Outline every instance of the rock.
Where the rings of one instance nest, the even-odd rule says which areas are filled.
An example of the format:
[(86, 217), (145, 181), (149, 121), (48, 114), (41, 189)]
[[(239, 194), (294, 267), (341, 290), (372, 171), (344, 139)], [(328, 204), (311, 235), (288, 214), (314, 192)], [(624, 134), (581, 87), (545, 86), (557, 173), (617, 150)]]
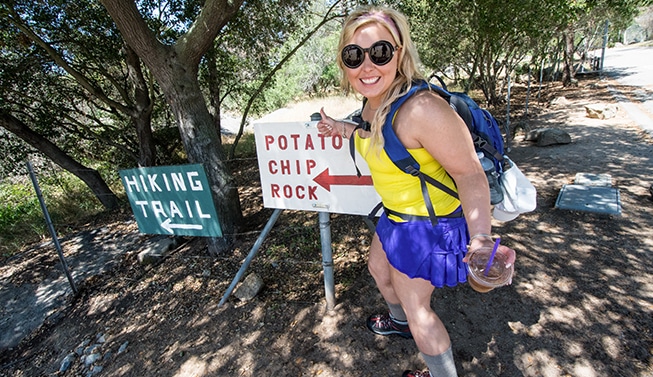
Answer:
[(84, 350), (84, 354), (89, 354), (98, 353), (100, 348), (100, 345), (98, 344), (94, 344), (88, 347)]
[(59, 369), (59, 372), (66, 372), (70, 367), (71, 366), (74, 359), (77, 355), (74, 353), (70, 353), (63, 359)]
[(138, 255), (138, 261), (143, 265), (151, 265), (159, 263), (166, 256), (175, 248), (177, 243), (174, 238), (164, 238), (157, 241), (151, 243), (147, 246), (145, 250), (141, 251)]
[(118, 354), (120, 354), (126, 351), (126, 349), (129, 343), (129, 341), (126, 341), (119, 347)]
[(88, 367), (92, 365), (94, 363), (102, 358), (102, 355), (98, 353), (93, 353), (86, 355), (84, 358), (84, 364)]
[(617, 107), (613, 105), (599, 104), (594, 104), (590, 105), (586, 105), (585, 108), (587, 115), (587, 117), (595, 119), (609, 119), (615, 117), (617, 112)]
[(75, 352), (77, 355), (82, 356), (84, 353), (84, 349), (90, 344), (90, 340), (85, 340), (82, 342), (76, 347)]
[(103, 367), (98, 365), (94, 366), (93, 366), (90, 371), (86, 374), (86, 377), (91, 377), (96, 375), (100, 373), (103, 369)]
[(546, 128), (542, 129), (538, 129), (531, 131), (527, 133), (524, 140), (536, 142), (537, 146), (545, 146), (559, 144), (567, 144), (571, 143), (571, 139), (570, 135), (566, 132), (560, 129), (554, 128)]
[(570, 102), (563, 96), (562, 96), (554, 99), (550, 102), (551, 106), (557, 107), (558, 106), (565, 106), (569, 105)]
[(532, 141), (537, 142), (541, 134), (545, 129), (537, 129), (529, 131), (525, 134), (524, 139), (526, 141)]
[(245, 279), (239, 286), (233, 294), (242, 301), (247, 301), (253, 298), (259, 293), (263, 286), (263, 281), (257, 274), (253, 273), (248, 276)]
[(563, 130), (559, 129), (551, 128), (553, 129), (548, 129), (543, 132), (540, 136), (537, 142), (537, 146), (545, 146), (559, 144), (567, 144), (571, 143), (571, 138), (569, 134)]

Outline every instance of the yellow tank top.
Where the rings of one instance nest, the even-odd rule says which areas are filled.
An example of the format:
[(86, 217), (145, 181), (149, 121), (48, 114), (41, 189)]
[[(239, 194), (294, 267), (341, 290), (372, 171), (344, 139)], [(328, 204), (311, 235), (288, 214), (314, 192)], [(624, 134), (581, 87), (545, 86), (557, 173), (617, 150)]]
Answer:
[[(383, 148), (380, 153), (375, 149), (371, 150), (371, 139), (358, 137), (358, 133), (354, 133), (356, 149), (367, 163), (371, 173), (375, 189), (380, 196), (385, 207), (397, 212), (410, 215), (424, 216), (428, 217), (427, 211), (421, 189), (419, 178), (401, 171), (390, 159)], [(423, 148), (408, 149), (408, 151), (420, 165), (421, 171), (456, 191), (454, 183), (443, 167)], [(441, 216), (449, 214), (456, 210), (460, 204), (459, 200), (427, 183), (430, 197), (437, 216)], [(393, 216), (389, 216), (396, 221), (403, 221)]]

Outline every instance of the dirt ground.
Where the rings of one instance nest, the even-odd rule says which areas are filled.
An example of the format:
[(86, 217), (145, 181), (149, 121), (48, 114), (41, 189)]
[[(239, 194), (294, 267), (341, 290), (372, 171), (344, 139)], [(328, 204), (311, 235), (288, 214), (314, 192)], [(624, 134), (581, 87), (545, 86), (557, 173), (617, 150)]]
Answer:
[[(366, 255), (371, 233), (359, 216), (331, 215), (331, 224), (337, 304), (333, 311), (326, 311), (317, 213), (284, 211), (247, 272), (261, 275), (266, 286), (256, 298), (242, 302), (232, 295), (223, 307), (217, 305), (273, 211), (262, 207), (256, 159), (234, 161), (247, 225), (240, 235), (232, 255), (216, 258), (208, 256), (202, 239), (186, 239), (162, 264), (143, 268), (136, 259), (142, 237), (122, 242), (139, 231), (128, 212), (90, 221), (85, 232), (104, 228), (103, 237), (88, 239), (84, 247), (93, 248), (111, 241), (125, 250), (110, 269), (79, 283), (80, 292), (75, 299), (67, 300), (41, 327), (15, 347), (0, 351), (0, 376), (323, 376), (400, 376), (404, 369), (425, 367), (412, 340), (375, 336), (363, 324), (368, 315), (386, 309), (366, 268)], [(581, 79), (577, 88), (565, 89), (550, 83), (538, 101), (535, 92), (530, 98), (528, 115), (514, 118), (532, 128), (555, 127), (570, 133), (573, 143), (539, 148), (518, 135), (511, 145), (510, 155), (538, 189), (538, 209), (511, 222), (494, 224), (493, 233), (519, 252), (513, 284), (485, 294), (475, 293), (468, 285), (436, 290), (432, 304), (450, 332), (459, 376), (602, 376), (653, 377), (653, 202), (649, 189), (653, 183), (653, 143), (620, 109), (614, 118), (602, 120), (586, 118), (584, 105), (615, 103), (607, 85), (628, 94), (631, 89), (596, 79)], [(563, 185), (573, 182), (576, 173), (611, 174), (613, 186), (619, 188), (622, 216), (555, 209), (556, 200)], [(30, 247), (0, 265), (0, 277), (15, 287), (60, 273), (56, 252), (50, 247)], [(523, 114), (523, 95), (511, 105), (516, 114)], [(71, 363), (66, 372), (58, 372), (67, 354)], [(64, 251), (71, 259), (78, 252), (64, 243)], [(564, 96), (566, 100), (552, 106), (552, 100)], [(95, 349), (82, 352), (85, 345)]]

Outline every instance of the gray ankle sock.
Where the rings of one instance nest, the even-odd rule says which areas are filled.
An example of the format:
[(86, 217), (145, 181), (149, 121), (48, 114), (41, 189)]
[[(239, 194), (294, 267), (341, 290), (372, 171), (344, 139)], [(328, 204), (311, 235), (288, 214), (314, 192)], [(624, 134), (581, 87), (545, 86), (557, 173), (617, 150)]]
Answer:
[(427, 365), (429, 369), (431, 376), (444, 377), (457, 377), (457, 373), (453, 357), (451, 345), (444, 353), (437, 355), (427, 355), (421, 352), (421, 354)]
[(405, 313), (401, 305), (399, 304), (392, 304), (388, 302), (386, 302), (388, 306), (390, 314), (392, 318), (393, 319), (398, 322), (403, 322), (403, 323), (407, 322), (407, 318)]

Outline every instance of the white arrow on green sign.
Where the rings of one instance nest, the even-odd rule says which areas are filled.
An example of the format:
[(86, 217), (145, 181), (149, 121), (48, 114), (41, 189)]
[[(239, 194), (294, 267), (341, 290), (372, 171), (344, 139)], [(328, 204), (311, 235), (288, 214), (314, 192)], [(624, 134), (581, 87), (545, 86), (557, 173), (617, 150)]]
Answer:
[(161, 234), (216, 237), (221, 237), (222, 233), (204, 168), (199, 164), (186, 165), (138, 168), (119, 171), (120, 176), (140, 231), (149, 234)]

